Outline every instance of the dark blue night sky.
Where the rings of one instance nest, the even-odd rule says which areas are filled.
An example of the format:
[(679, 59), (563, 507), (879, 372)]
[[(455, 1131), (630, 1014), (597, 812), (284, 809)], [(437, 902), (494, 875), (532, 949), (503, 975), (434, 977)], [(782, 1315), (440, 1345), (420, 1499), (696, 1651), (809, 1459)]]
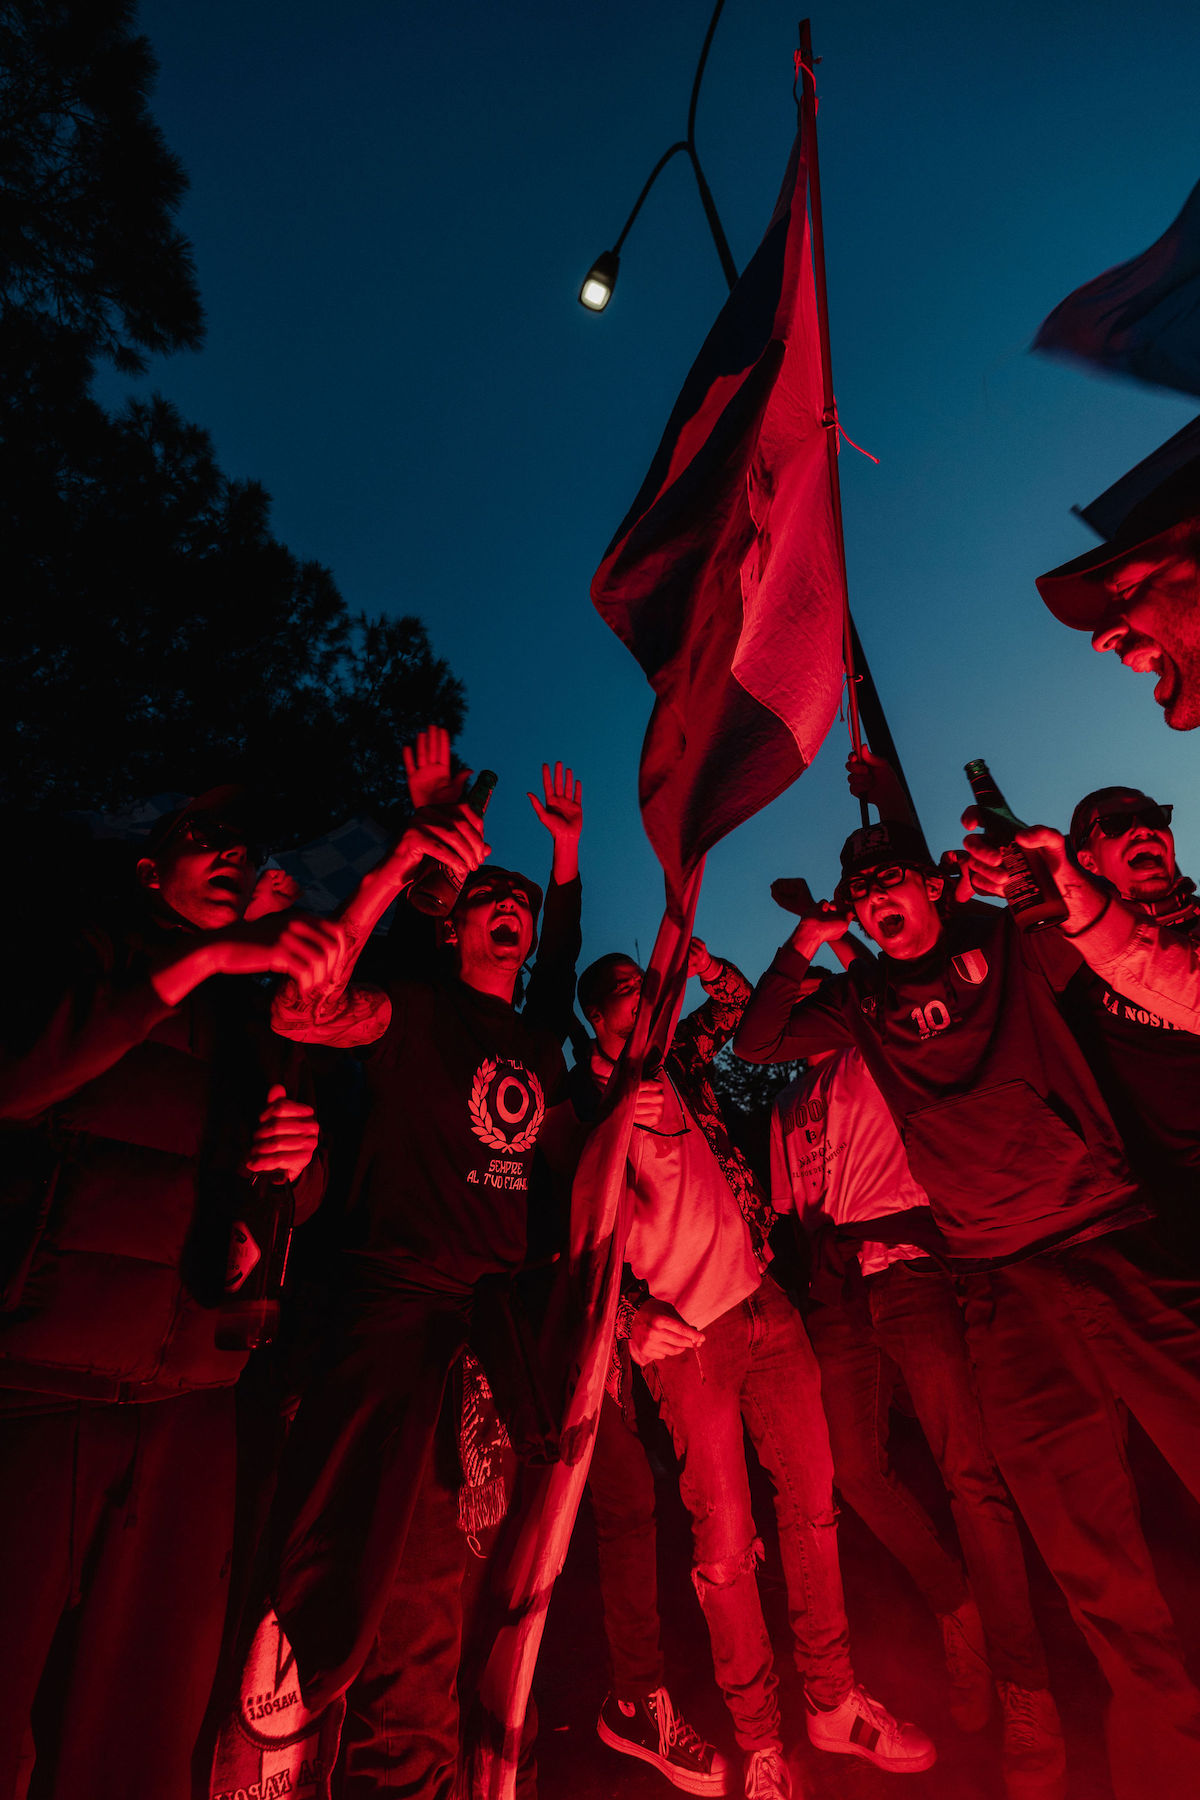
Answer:
[[(510, 7), (425, 0), (147, 0), (140, 17), (163, 65), (153, 110), (193, 179), (181, 219), (194, 244), (209, 323), (204, 352), (155, 365), (148, 380), (212, 432), (227, 472), (261, 479), (275, 498), (274, 528), (295, 552), (329, 563), (353, 609), (416, 611), (469, 691), (462, 755), (502, 774), (488, 824), (498, 857), (542, 875), (548, 848), (524, 798), (545, 756), (571, 759), (585, 781), (585, 956), (654, 938), (662, 889), (636, 813), (636, 764), (651, 697), (638, 668), (590, 609), (588, 581), (646, 468), (680, 385), (726, 291), (688, 168), (676, 158), (629, 237), (614, 303), (596, 318), (574, 300), (582, 273), (615, 236), (652, 162), (682, 130), (710, 0), (518, 0)], [(1183, 398), (1104, 380), (1026, 354), (1038, 322), (1071, 288), (1149, 245), (1200, 178), (1200, 11), (1191, 0), (1018, 4), (980, 9), (932, 0), (905, 8), (842, 0), (813, 17), (835, 371), (843, 425), (880, 466), (845, 451), (842, 466), (852, 603), (931, 842), (954, 842), (967, 757), (985, 756), (1018, 813), (1063, 823), (1081, 791), (1127, 780), (1177, 803), (1182, 865), (1200, 874), (1200, 811), (1195, 742), (1166, 731), (1149, 689), (1044, 612), (1032, 577), (1093, 541), (1071, 515), (1193, 413)], [(698, 145), (737, 260), (744, 265), (770, 215), (795, 125), (791, 89), (797, 10), (776, 0), (727, 0), (699, 103)], [(698, 929), (756, 975), (787, 928), (766, 892), (772, 875), (801, 872), (827, 890), (856, 811), (841, 782), (846, 732), (837, 725), (812, 772), (711, 856)]]

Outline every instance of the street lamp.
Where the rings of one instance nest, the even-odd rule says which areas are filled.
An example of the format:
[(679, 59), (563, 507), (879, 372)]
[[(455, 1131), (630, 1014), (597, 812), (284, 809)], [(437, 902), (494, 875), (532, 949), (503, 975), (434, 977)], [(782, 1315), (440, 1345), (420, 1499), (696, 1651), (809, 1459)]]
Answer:
[(598, 312), (604, 310), (612, 296), (619, 269), (619, 254), (615, 249), (602, 253), (595, 261), (584, 280), (579, 293), (580, 303), (591, 311)]
[(701, 201), (728, 285), (731, 291), (737, 280), (738, 273), (695, 147), (695, 119), (700, 86), (714, 32), (725, 1), (716, 0), (696, 69), (690, 100), (686, 138), (671, 145), (659, 159), (643, 187), (613, 247), (599, 255), (585, 278), (578, 295), (580, 303), (591, 312), (602, 312), (611, 300), (619, 268), (619, 253), (626, 237), (652, 187), (665, 166), (679, 151), (685, 152), (691, 162)]

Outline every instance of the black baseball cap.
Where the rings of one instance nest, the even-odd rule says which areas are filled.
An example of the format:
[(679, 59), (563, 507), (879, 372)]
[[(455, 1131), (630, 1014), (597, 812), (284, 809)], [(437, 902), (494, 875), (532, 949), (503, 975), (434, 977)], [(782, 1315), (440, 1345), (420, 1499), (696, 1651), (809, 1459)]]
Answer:
[(876, 824), (860, 827), (847, 838), (841, 850), (841, 867), (843, 880), (857, 873), (894, 864), (899, 864), (934, 871), (922, 834), (918, 829), (903, 821), (881, 821)]
[(146, 836), (146, 851), (151, 855), (158, 854), (190, 824), (211, 821), (224, 825), (246, 846), (253, 862), (262, 862), (261, 842), (253, 815), (256, 811), (249, 791), (241, 785), (227, 784), (213, 787), (191, 798), (182, 806), (158, 819)]

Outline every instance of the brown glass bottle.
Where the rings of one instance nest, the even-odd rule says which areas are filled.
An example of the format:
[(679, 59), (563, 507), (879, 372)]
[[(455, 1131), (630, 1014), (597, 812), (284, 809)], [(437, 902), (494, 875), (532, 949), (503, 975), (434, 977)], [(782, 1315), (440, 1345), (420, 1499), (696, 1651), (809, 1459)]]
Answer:
[(1028, 931), (1059, 923), (1067, 917), (1067, 908), (1040, 852), (1023, 848), (1015, 843), (1016, 834), (1027, 827), (1011, 810), (990, 774), (986, 762), (980, 759), (967, 762), (965, 772), (974, 793), (981, 831), (990, 844), (1003, 850), (1003, 896), (1019, 928)]
[[(418, 911), (434, 917), (444, 917), (450, 913), (460, 893), (465, 877), (428, 855), (420, 863), (408, 894), (409, 901)], [(484, 769), (478, 774), (463, 800), (482, 820), (499, 777), (493, 771)]]
[(277, 1331), (280, 1313), (280, 1297), (286, 1273), (294, 1216), (293, 1186), (283, 1173), (259, 1174), (244, 1180), (232, 1229), (215, 1341), (220, 1349), (251, 1350), (271, 1341)]

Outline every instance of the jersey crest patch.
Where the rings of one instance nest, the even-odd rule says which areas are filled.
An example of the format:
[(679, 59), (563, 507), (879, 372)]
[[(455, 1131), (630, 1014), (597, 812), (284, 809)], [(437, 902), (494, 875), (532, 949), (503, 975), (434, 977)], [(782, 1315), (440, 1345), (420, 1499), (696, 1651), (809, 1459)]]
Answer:
[(971, 985), (981, 985), (988, 973), (988, 963), (982, 951), (978, 949), (972, 949), (952, 956), (952, 968), (959, 978)]
[(488, 1147), (516, 1154), (528, 1150), (535, 1143), (544, 1115), (544, 1096), (538, 1077), (519, 1063), (486, 1057), (480, 1064), (474, 1077), (468, 1105), (472, 1131)]

